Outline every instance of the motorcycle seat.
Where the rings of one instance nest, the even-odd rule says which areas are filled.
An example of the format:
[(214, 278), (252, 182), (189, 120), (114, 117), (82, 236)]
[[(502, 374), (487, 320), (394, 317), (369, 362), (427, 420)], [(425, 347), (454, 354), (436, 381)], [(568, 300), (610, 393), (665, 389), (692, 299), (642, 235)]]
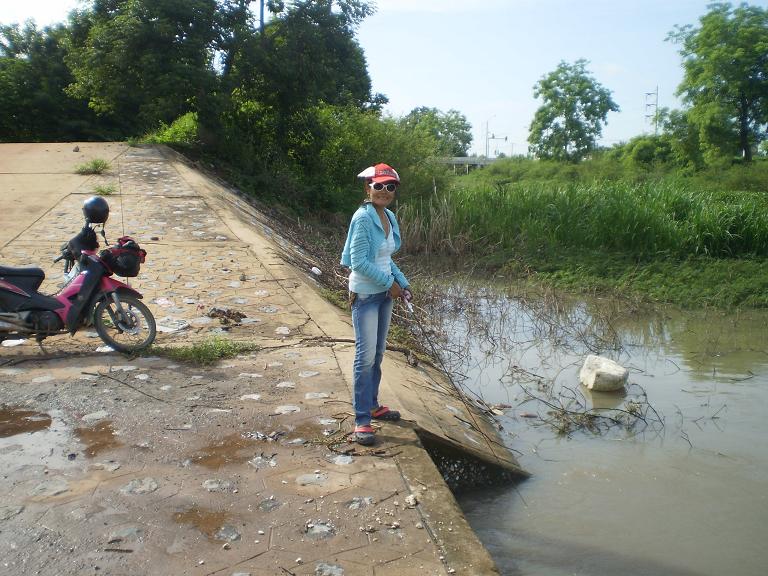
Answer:
[(45, 273), (40, 267), (14, 267), (0, 266), (0, 279), (5, 279), (11, 282), (15, 282), (24, 287), (29, 289), (36, 290), (42, 283), (45, 278)]
[(44, 279), (45, 275), (44, 271), (38, 267), (16, 267), (0, 266), (0, 277), (40, 277)]

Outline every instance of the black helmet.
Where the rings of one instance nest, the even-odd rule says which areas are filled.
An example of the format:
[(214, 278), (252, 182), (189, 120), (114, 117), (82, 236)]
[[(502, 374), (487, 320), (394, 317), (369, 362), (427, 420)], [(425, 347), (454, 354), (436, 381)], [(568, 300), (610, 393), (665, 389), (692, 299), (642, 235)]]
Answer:
[(106, 200), (100, 196), (92, 196), (85, 201), (83, 205), (83, 213), (86, 219), (89, 223), (102, 224), (107, 221), (109, 214), (109, 206)]

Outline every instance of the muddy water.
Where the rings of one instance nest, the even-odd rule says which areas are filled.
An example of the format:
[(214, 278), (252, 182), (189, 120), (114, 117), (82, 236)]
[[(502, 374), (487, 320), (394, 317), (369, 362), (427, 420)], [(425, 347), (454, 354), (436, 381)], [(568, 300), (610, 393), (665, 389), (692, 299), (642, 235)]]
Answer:
[(253, 457), (252, 449), (257, 443), (254, 439), (244, 437), (240, 434), (231, 434), (221, 439), (214, 441), (192, 456), (192, 463), (214, 470), (217, 470), (227, 465), (243, 463)]
[[(617, 302), (567, 303), (543, 297), (512, 300), (497, 296), (469, 300), (462, 294), (452, 313), (438, 314), (449, 337), (447, 361), (460, 382), (490, 403), (509, 405), (501, 419), (509, 446), (520, 451), (519, 461), (533, 476), (514, 486), (461, 494), (458, 498), (472, 525), (505, 575), (765, 575), (768, 557), (768, 312), (725, 314), (714, 312), (642, 312)], [(573, 408), (626, 408), (630, 399), (645, 407), (646, 422), (634, 420), (634, 426), (606, 426), (595, 432), (577, 426), (562, 434), (552, 427), (555, 412), (544, 401)], [(578, 385), (578, 370), (588, 352), (614, 358), (631, 371), (626, 395), (591, 395)]]
[(46, 466), (61, 469), (75, 466), (77, 464), (68, 458), (70, 446), (71, 434), (64, 422), (60, 413), (53, 411), (49, 414), (40, 413), (16, 406), (0, 406), (0, 470), (16, 469), (22, 466)]
[(84, 446), (83, 452), (87, 458), (92, 458), (106, 451), (113, 450), (123, 445), (116, 437), (114, 428), (112, 422), (108, 421), (102, 421), (90, 427), (76, 428), (74, 432), (76, 436)]
[(12, 436), (44, 430), (49, 428), (51, 424), (51, 419), (49, 415), (36, 412), (16, 407), (8, 407), (0, 406), (0, 438), (6, 438)]
[(212, 540), (222, 539), (216, 535), (221, 529), (225, 522), (229, 517), (228, 512), (215, 511), (196, 508), (192, 508), (182, 512), (178, 512), (174, 514), (174, 521), (179, 524), (188, 524), (193, 526)]

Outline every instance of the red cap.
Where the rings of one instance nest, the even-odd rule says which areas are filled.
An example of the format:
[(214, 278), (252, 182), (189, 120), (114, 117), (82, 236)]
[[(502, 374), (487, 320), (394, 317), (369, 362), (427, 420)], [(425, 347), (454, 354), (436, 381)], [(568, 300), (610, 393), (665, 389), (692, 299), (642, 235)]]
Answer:
[(398, 173), (390, 166), (384, 163), (380, 163), (373, 166), (369, 167), (359, 174), (358, 175), (359, 178), (364, 178), (369, 181), (379, 183), (395, 182), (400, 183), (400, 179)]

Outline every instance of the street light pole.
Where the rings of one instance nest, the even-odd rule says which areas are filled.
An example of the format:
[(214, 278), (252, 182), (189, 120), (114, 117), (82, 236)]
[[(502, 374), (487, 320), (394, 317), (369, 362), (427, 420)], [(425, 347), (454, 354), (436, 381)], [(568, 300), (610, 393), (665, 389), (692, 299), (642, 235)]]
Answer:
[(489, 120), (495, 118), (496, 115), (494, 113), (487, 121), (486, 119), (485, 128), (485, 158), (489, 157)]
[(495, 134), (491, 134), (490, 136), (486, 136), (486, 158), (488, 158), (488, 145), (491, 140), (502, 140), (507, 143), (508, 137), (506, 136), (502, 136), (496, 137)]

